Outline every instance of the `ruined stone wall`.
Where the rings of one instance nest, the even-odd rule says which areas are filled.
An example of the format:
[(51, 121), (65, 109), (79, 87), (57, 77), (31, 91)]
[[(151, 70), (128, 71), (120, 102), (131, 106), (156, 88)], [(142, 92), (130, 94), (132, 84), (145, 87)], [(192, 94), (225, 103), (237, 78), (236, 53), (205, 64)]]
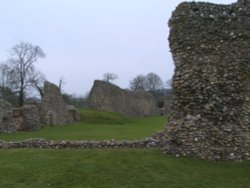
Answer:
[(13, 116), (17, 125), (17, 131), (27, 131), (36, 130), (41, 128), (40, 119), (40, 117), (38, 109), (35, 105), (24, 105), (24, 106), (18, 109), (13, 109)]
[[(45, 82), (44, 91), (44, 97), (42, 102), (39, 106), (33, 105), (25, 105), (20, 108), (13, 108), (11, 104), (4, 100), (0, 99), (0, 133), (10, 133), (20, 131), (30, 131), (35, 130), (41, 128), (42, 124), (53, 125), (58, 125), (71, 123), (76, 121), (80, 121), (80, 114), (73, 106), (69, 106), (64, 103), (62, 96), (58, 87), (48, 82)], [(42, 121), (42, 123), (39, 122)]]
[(11, 104), (1, 99), (0, 100), (0, 133), (10, 133), (20, 131), (27, 131), (39, 129), (41, 125), (40, 122), (40, 118), (38, 110), (36, 106), (32, 105), (24, 105), (23, 107), (19, 108), (13, 108)]
[(159, 148), (160, 144), (159, 140), (152, 138), (146, 138), (141, 140), (127, 141), (128, 140), (120, 141), (113, 140), (97, 141), (57, 141), (42, 139), (31, 139), (20, 141), (10, 141), (12, 142), (4, 141), (0, 140), (0, 149), (11, 149), (26, 148), (47, 149), (99, 149), (103, 149), (107, 148), (111, 149), (124, 148)]
[(11, 104), (4, 100), (0, 99), (0, 133), (16, 132), (15, 131), (17, 130), (17, 126), (15, 122), (13, 117), (13, 113)]
[(76, 108), (72, 105), (67, 105), (67, 110), (69, 114), (70, 121), (73, 122), (77, 122), (81, 120), (80, 113), (81, 112), (78, 112)]
[(160, 114), (156, 107), (156, 103), (154, 98), (152, 94), (144, 92), (135, 92), (124, 90), (112, 84), (102, 81), (96, 80), (92, 89), (90, 93), (90, 97), (89, 102), (90, 108), (103, 111), (116, 112), (131, 117), (140, 117), (153, 115)]
[(41, 116), (42, 122), (48, 125), (57, 125), (68, 124), (73, 122), (72, 117), (71, 118), (67, 108), (67, 105), (64, 103), (62, 95), (59, 88), (55, 85), (47, 81), (44, 84), (44, 95), (42, 100), (41, 111)]
[(171, 94), (170, 94), (166, 96), (165, 95), (164, 104), (164, 108), (165, 114), (169, 114), (171, 111), (172, 104), (173, 98), (172, 92)]
[(166, 126), (164, 142), (165, 146), (164, 150), (167, 154), (194, 156), (205, 159), (234, 159), (232, 160), (250, 159), (250, 101), (250, 6), (249, 1), (241, 1), (231, 5), (218, 5), (206, 3), (194, 2), (189, 3), (185, 2), (180, 4), (173, 13), (169, 22), (170, 30), (170, 34), (169, 41), (175, 65), (175, 73), (173, 78), (174, 98), (172, 109), (172, 116)]

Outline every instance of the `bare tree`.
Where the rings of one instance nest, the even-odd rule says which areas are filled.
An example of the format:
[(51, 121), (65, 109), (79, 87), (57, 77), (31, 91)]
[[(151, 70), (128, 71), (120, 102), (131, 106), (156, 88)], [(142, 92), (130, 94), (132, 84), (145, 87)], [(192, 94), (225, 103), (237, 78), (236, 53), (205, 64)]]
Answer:
[(35, 88), (38, 92), (41, 98), (43, 98), (44, 95), (43, 90), (44, 81), (46, 80), (44, 75), (39, 71), (35, 71), (32, 77), (31, 76), (32, 80), (30, 80), (31, 86)]
[(105, 73), (103, 76), (103, 80), (110, 83), (112, 81), (118, 79), (118, 75), (117, 75), (113, 73)]
[(145, 76), (146, 80), (146, 90), (151, 92), (155, 92), (157, 89), (161, 89), (163, 87), (163, 83), (162, 80), (157, 74), (153, 73), (149, 73)]
[(172, 89), (173, 85), (173, 83), (172, 79), (170, 79), (166, 81), (166, 87), (170, 89)]
[(133, 91), (146, 91), (146, 80), (145, 76), (141, 75), (139, 75), (134, 78), (134, 79), (130, 81), (130, 89)]
[(59, 86), (60, 91), (62, 91), (63, 85), (67, 84), (66, 83), (64, 77), (61, 77), (59, 81), (58, 88)]
[(3, 63), (0, 65), (0, 86), (3, 87), (8, 87), (9, 83), (9, 76), (10, 68), (7, 64)]
[(26, 92), (30, 87), (34, 87), (36, 84), (38, 87), (38, 83), (41, 79), (41, 75), (38, 75), (33, 64), (40, 58), (46, 57), (42, 49), (38, 46), (33, 45), (29, 43), (21, 42), (13, 47), (10, 51), (10, 58), (8, 61), (10, 69), (9, 73), (8, 73), (10, 80), (10, 84), (11, 88), (16, 89), (19, 94), (19, 105), (22, 106), (24, 102)]

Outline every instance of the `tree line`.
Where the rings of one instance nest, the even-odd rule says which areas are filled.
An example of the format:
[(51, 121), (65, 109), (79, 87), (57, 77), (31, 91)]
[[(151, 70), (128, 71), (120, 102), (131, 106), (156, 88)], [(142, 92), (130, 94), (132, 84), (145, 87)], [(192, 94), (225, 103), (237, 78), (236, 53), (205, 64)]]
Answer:
[[(160, 77), (156, 73), (152, 73), (152, 72), (145, 75), (141, 75), (143, 74), (138, 75), (130, 81), (129, 88), (129, 90), (136, 91), (142, 91), (140, 92), (146, 91), (154, 93), (156, 91), (165, 88), (165, 85), (166, 85), (167, 88), (171, 88), (171, 80), (166, 81), (166, 83), (164, 86), (164, 83)], [(109, 83), (119, 78), (117, 74), (113, 73), (107, 73), (103, 74), (103, 81), (109, 82)]]
[[(0, 97), (10, 102), (15, 106), (22, 106), (29, 95), (34, 92), (38, 92), (41, 98), (43, 97), (43, 84), (45, 80), (45, 75), (35, 68), (35, 63), (40, 59), (46, 56), (43, 50), (39, 46), (35, 45), (25, 42), (21, 42), (13, 47), (9, 51), (9, 59), (6, 61), (0, 64)], [(149, 73), (146, 75), (138, 75), (130, 81), (129, 90), (140, 92), (150, 92), (154, 95), (157, 96), (164, 91), (164, 84), (161, 78), (157, 74), (153, 73)], [(88, 96), (80, 97), (73, 95), (65, 94), (64, 92), (63, 96), (65, 101), (69, 104), (75, 105), (77, 107), (87, 107), (87, 100)], [(119, 78), (117, 74), (111, 73), (105, 73), (103, 76), (103, 80), (107, 82), (111, 82)], [(65, 84), (64, 79), (61, 78), (58, 85), (61, 90), (63, 84)]]
[[(12, 97), (13, 102), (17, 103), (18, 106), (23, 106), (26, 96), (28, 96), (33, 89), (37, 90), (41, 96), (43, 95), (42, 91), (42, 87), (45, 77), (41, 72), (36, 69), (34, 65), (40, 58), (44, 58), (45, 54), (39, 46), (30, 44), (30, 43), (21, 42), (9, 50), (9, 54), (10, 58), (4, 63), (0, 64), (0, 74), (1, 84), (0, 82), (1, 96), (2, 98), (6, 98), (10, 97), (10, 92)], [(15, 94), (17, 97), (17, 99), (14, 98)]]

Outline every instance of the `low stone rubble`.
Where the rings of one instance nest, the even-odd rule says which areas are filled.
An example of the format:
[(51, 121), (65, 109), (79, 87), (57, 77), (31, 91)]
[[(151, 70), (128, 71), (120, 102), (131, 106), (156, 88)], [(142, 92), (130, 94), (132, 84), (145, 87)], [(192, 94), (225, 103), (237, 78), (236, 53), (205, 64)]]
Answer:
[(37, 139), (30, 139), (22, 141), (4, 141), (0, 140), (0, 149), (13, 149), (24, 148), (45, 149), (83, 149), (114, 148), (155, 148), (159, 147), (159, 141), (155, 139), (151, 138), (146, 138), (142, 140), (128, 141), (118, 141), (114, 140), (98, 141), (56, 141), (39, 138)]

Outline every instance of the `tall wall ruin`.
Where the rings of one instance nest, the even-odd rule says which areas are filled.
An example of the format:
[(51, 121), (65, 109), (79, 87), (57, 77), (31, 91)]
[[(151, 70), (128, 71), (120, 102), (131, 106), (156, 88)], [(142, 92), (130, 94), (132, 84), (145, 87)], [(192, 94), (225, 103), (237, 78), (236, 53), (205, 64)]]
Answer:
[(47, 81), (44, 84), (44, 95), (42, 100), (41, 109), (41, 114), (42, 122), (48, 125), (59, 125), (73, 123), (74, 119), (71, 115), (68, 109), (68, 106), (64, 103), (62, 95), (60, 91), (59, 87)]
[(169, 40), (173, 58), (176, 67), (173, 79), (174, 99), (172, 107), (172, 115), (165, 129), (164, 148), (164, 152), (170, 154), (178, 156), (195, 156), (204, 159), (210, 159), (217, 160), (224, 159), (239, 160), (250, 159), (250, 0), (239, 0), (238, 2), (230, 5), (220, 5), (198, 2), (185, 2), (180, 4), (173, 13), (169, 22), (170, 30), (170, 35)]
[(114, 112), (120, 113), (126, 116), (131, 117), (141, 117), (145, 116), (156, 115), (160, 113), (156, 106), (156, 102), (152, 94), (147, 92), (135, 92), (129, 91), (122, 89), (117, 86), (107, 82), (103, 81), (95, 80), (94, 84), (90, 93), (90, 97), (89, 102), (90, 108), (103, 111)]

